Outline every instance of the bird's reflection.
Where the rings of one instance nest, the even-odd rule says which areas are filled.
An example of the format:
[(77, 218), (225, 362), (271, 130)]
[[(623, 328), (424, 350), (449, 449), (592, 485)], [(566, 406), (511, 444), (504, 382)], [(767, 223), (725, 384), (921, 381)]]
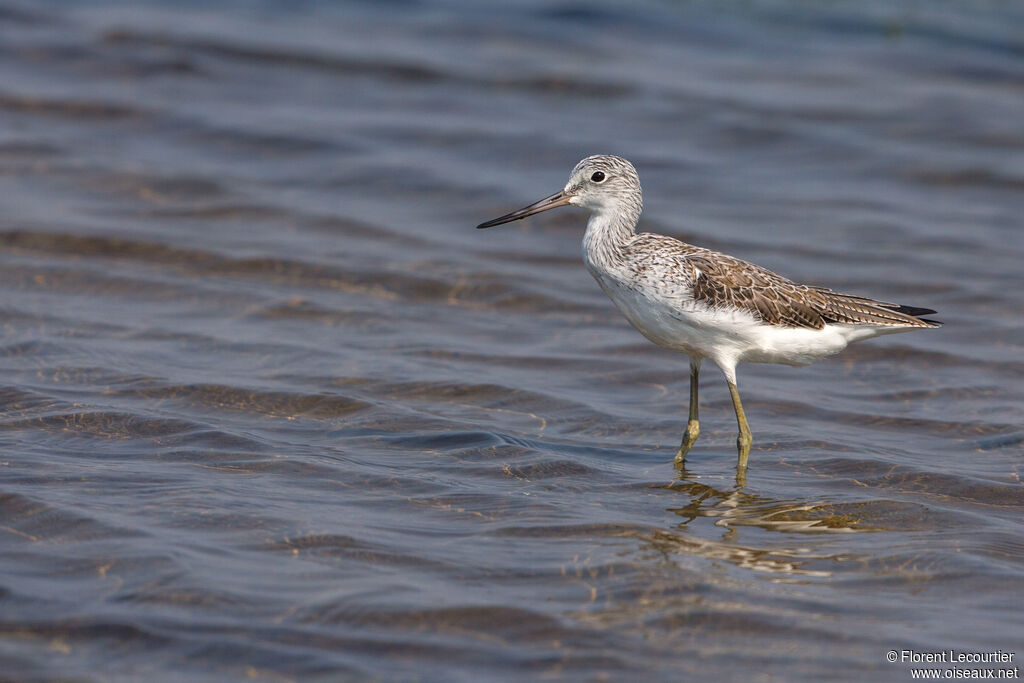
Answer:
[[(748, 569), (802, 577), (828, 576), (832, 573), (825, 569), (835, 557), (819, 545), (808, 546), (805, 534), (847, 533), (889, 530), (878, 523), (886, 508), (885, 502), (835, 503), (812, 501), (779, 500), (746, 492), (745, 471), (739, 469), (733, 487), (717, 487), (700, 480), (696, 474), (682, 466), (677, 466), (677, 478), (663, 488), (679, 493), (682, 504), (668, 509), (681, 519), (674, 529), (657, 532), (647, 539), (649, 548), (665, 555), (686, 554), (727, 561)], [(786, 543), (783, 536), (762, 548), (740, 540), (742, 527), (753, 527), (767, 531), (800, 534), (799, 542)], [(707, 527), (694, 526), (694, 521), (709, 519), (722, 531), (709, 535)]]
[(700, 480), (698, 474), (677, 465), (677, 478), (665, 487), (688, 495), (690, 499), (686, 504), (670, 510), (683, 518), (682, 527), (699, 518), (713, 518), (718, 526), (729, 528), (740, 526), (751, 526), (773, 531), (820, 533), (847, 533), (863, 531), (884, 531), (889, 529), (879, 525), (880, 519), (873, 508), (877, 505), (886, 506), (885, 501), (834, 503), (823, 501), (806, 501), (780, 500), (746, 492), (745, 472), (738, 468), (735, 487), (719, 488)]

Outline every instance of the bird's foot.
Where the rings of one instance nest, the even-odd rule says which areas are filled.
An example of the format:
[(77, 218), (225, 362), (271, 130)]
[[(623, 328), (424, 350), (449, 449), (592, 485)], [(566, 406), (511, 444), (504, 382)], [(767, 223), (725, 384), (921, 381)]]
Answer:
[(747, 468), (745, 464), (743, 465), (738, 465), (736, 473), (736, 484), (737, 488), (741, 489), (746, 486), (747, 481), (746, 476)]
[(738, 459), (738, 466), (745, 469), (753, 439), (750, 430), (741, 430), (738, 435), (737, 439)]
[(699, 435), (699, 422), (696, 420), (691, 420), (688, 424), (682, 438), (680, 446), (675, 455), (675, 463), (681, 465), (684, 461), (686, 455), (696, 441)]

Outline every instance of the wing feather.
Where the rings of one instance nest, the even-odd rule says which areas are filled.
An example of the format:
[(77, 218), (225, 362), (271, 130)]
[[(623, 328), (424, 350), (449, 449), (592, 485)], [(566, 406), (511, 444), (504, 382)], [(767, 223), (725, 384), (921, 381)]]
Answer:
[(778, 326), (819, 329), (830, 323), (927, 327), (933, 327), (942, 323), (920, 318), (934, 310), (893, 304), (859, 296), (839, 293), (825, 288), (800, 285), (759, 266), (725, 255), (703, 250), (695, 250), (684, 257), (691, 266), (693, 275), (692, 288), (694, 299), (714, 308), (736, 308), (750, 312), (760, 320)]

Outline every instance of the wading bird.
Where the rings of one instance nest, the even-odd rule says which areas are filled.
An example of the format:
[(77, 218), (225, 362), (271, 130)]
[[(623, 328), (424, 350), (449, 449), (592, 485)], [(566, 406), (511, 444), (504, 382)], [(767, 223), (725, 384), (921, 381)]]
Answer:
[(736, 365), (742, 361), (802, 366), (841, 351), (850, 343), (890, 333), (940, 326), (940, 322), (923, 318), (934, 310), (893, 304), (796, 283), (756, 265), (659, 234), (635, 232), (642, 209), (642, 191), (637, 172), (630, 162), (618, 156), (596, 155), (578, 162), (563, 190), (526, 207), (477, 226), (482, 230), (566, 205), (581, 207), (591, 212), (582, 244), (585, 267), (634, 327), (655, 344), (690, 356), (690, 397), (688, 422), (675, 458), (680, 466), (699, 435), (698, 404), (698, 379), (702, 359), (713, 361), (725, 374), (738, 424), (739, 469), (745, 469), (752, 438), (736, 384)]

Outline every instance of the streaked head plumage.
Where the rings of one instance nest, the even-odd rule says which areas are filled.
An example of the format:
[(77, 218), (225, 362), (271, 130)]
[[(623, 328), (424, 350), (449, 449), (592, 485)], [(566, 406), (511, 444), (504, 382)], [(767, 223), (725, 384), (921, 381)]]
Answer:
[(631, 163), (624, 158), (612, 155), (593, 155), (583, 159), (574, 168), (563, 190), (524, 208), (478, 225), (477, 228), (487, 228), (517, 220), (561, 206), (570, 205), (582, 207), (594, 212), (613, 212), (629, 217), (635, 223), (642, 209), (642, 191), (637, 172)]
[(583, 159), (575, 166), (563, 191), (571, 197), (568, 203), (593, 210), (614, 208), (610, 205), (638, 203), (641, 201), (642, 191), (637, 171), (629, 161), (621, 157), (612, 155), (593, 155)]

